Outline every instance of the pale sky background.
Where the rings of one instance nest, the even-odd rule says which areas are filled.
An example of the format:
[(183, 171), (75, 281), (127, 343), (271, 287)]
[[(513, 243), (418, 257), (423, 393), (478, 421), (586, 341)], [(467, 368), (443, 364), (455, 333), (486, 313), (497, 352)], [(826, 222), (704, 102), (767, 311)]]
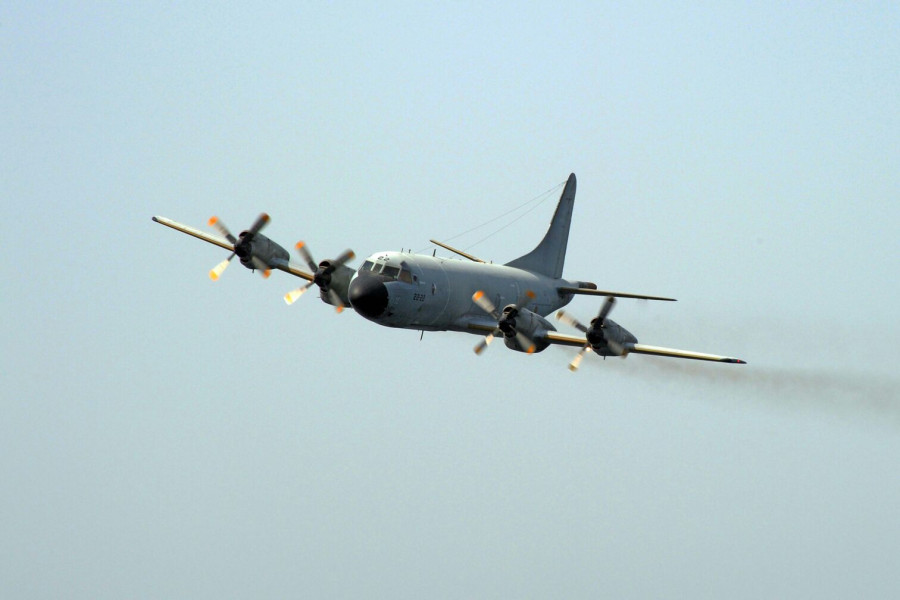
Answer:
[[(900, 323), (896, 308), (900, 290), (900, 10), (897, 3), (578, 3), (574, 4), (268, 3), (258, 5), (7, 2), (0, 9), (0, 219), (3, 229), (0, 424), (0, 598), (522, 598), (889, 598), (900, 594)], [(352, 247), (361, 257), (383, 249), (425, 249), (511, 209), (563, 181), (573, 171), (579, 180), (565, 274), (609, 289), (674, 296), (678, 303), (619, 302), (613, 317), (645, 342), (742, 357), (747, 367), (637, 357), (603, 361), (591, 355), (576, 375), (565, 369), (574, 352), (557, 348), (529, 357), (495, 345), (480, 359), (472, 353), (477, 337), (384, 329), (347, 312), (339, 316), (310, 294), (289, 308), (280, 298), (299, 281), (278, 272), (266, 281), (234, 264), (216, 284), (205, 275), (226, 253), (150, 222), (154, 213), (200, 227), (215, 213), (237, 232), (265, 210), (273, 217), (266, 234), (288, 247), (304, 238), (318, 260)], [(508, 261), (534, 247), (549, 223), (555, 198), (470, 251), (493, 261)], [(569, 308), (585, 320), (597, 312), (600, 300), (579, 297)], [(453, 241), (467, 248), (501, 222)]]

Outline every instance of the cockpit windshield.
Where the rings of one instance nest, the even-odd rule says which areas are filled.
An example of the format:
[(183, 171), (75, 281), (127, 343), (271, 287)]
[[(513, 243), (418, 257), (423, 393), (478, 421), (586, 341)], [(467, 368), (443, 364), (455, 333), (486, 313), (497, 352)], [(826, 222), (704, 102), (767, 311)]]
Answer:
[(412, 283), (417, 280), (412, 274), (408, 266), (404, 263), (399, 267), (388, 265), (370, 260), (366, 260), (363, 265), (359, 268), (359, 272), (370, 272), (374, 274), (378, 274), (388, 278), (398, 280), (405, 283)]

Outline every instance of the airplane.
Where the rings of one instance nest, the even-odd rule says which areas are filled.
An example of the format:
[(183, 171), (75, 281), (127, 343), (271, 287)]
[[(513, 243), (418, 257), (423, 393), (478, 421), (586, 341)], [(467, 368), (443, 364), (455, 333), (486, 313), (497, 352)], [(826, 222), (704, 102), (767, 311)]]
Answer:
[[(382, 326), (422, 331), (456, 331), (484, 336), (473, 350), (480, 355), (499, 336), (508, 348), (531, 355), (555, 344), (579, 349), (568, 368), (575, 372), (588, 351), (604, 357), (637, 354), (745, 365), (745, 360), (719, 355), (641, 344), (633, 334), (608, 317), (618, 298), (674, 302), (675, 298), (601, 290), (593, 283), (562, 278), (576, 189), (575, 173), (569, 176), (545, 236), (533, 250), (505, 264), (494, 264), (435, 240), (430, 241), (466, 260), (405, 252), (383, 251), (370, 255), (356, 271), (346, 264), (356, 256), (349, 248), (337, 257), (316, 263), (303, 241), (295, 245), (303, 264), (293, 261), (286, 249), (260, 233), (270, 219), (264, 212), (249, 228), (235, 237), (216, 216), (208, 221), (220, 235), (211, 234), (157, 215), (151, 220), (227, 250), (232, 253), (208, 273), (216, 281), (234, 257), (238, 257), (242, 265), (267, 277), (273, 268), (303, 279), (307, 282), (283, 297), (289, 306), (314, 285), (319, 288), (321, 300), (341, 311), (348, 306), (365, 319)], [(561, 309), (578, 294), (605, 298), (597, 316), (586, 325)], [(557, 320), (579, 331), (581, 335), (560, 334), (546, 317), (555, 311)]]

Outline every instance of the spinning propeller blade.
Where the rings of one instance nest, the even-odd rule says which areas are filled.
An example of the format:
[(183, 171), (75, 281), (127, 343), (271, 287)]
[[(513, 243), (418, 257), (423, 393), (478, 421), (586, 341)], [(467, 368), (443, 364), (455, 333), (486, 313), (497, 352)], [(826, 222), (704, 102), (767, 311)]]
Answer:
[(212, 269), (210, 270), (209, 274), (210, 280), (217, 281), (221, 275), (229, 265), (231, 260), (234, 258), (235, 254), (232, 252), (229, 257), (221, 262)]
[(569, 365), (569, 369), (574, 372), (577, 371), (584, 356), (588, 352), (590, 352), (591, 348), (589, 344), (585, 344), (578, 353), (573, 359)]
[(224, 224), (215, 216), (211, 216), (207, 224), (213, 227), (231, 243), (234, 244), (237, 242), (237, 238), (235, 238)]
[(290, 305), (294, 303), (304, 293), (315, 283), (311, 281), (305, 285), (285, 294), (284, 299), (287, 304)]

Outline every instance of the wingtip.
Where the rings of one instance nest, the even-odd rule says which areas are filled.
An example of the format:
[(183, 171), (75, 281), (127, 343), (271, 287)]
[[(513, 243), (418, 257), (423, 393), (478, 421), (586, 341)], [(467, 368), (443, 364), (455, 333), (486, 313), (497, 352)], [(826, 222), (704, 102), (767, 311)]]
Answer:
[(735, 358), (730, 358), (723, 361), (728, 363), (737, 364), (747, 364), (747, 362), (743, 360)]

